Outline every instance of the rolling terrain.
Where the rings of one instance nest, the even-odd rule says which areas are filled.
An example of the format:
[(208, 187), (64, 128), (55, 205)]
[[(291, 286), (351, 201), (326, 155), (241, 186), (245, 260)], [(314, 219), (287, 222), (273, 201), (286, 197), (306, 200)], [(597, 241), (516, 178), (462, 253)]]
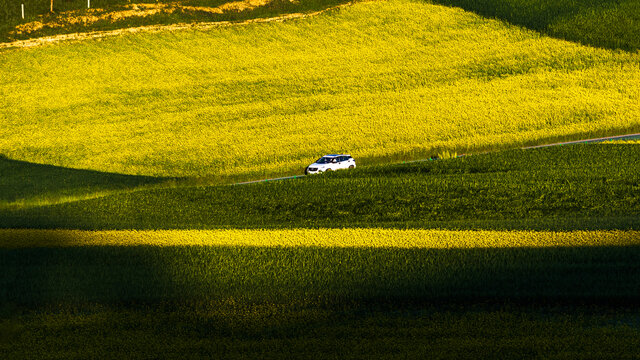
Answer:
[(466, 153), (637, 131), (640, 107), (638, 54), (594, 48), (550, 38), (500, 21), (489, 20), (457, 8), (449, 8), (421, 2), (393, 1), (364, 3), (311, 18), (279, 24), (254, 24), (241, 27), (135, 35), (0, 53), (0, 75), (6, 82), (0, 89), (0, 115), (5, 126), (0, 131), (0, 153), (13, 160), (132, 175), (201, 177), (210, 182), (226, 182), (298, 173), (322, 153), (349, 152), (364, 164), (432, 157), (445, 150)]
[[(637, 50), (637, 1), (396, 0), (357, 3), (295, 20), (131, 34), (0, 51), (0, 358), (44, 359), (127, 358), (358, 358), (511, 359), (634, 359), (640, 352), (640, 148), (636, 141), (520, 149), (524, 146), (640, 131), (640, 54)], [(142, 4), (95, 0), (96, 12), (78, 10), (81, 1), (57, 2), (56, 14), (48, 15), (43, 3), (27, 22), (49, 24), (32, 32), (12, 33), (21, 21), (0, 24), (0, 41), (79, 31), (119, 29), (144, 25), (233, 21), (326, 9), (340, 1), (275, 2), (217, 14), (211, 8), (239, 6), (238, 2), (188, 0), (174, 3)], [(321, 154), (348, 151), (359, 161), (357, 169), (286, 181), (229, 185), (241, 181), (299, 173)], [(441, 160), (409, 162), (439, 156)], [(84, 16), (96, 19), (72, 23)]]
[(23, 161), (11, 160), (0, 157), (0, 208), (17, 208), (41, 205), (48, 205), (58, 202), (66, 202), (86, 198), (90, 198), (118, 192), (134, 190), (146, 186), (166, 186), (176, 183), (179, 179), (124, 175), (111, 173), (105, 173), (88, 170), (80, 170), (64, 168), (48, 165), (28, 163)]
[[(282, 357), (294, 350), (297, 357), (317, 356), (357, 358), (364, 355), (398, 358), (410, 354), (443, 358), (486, 357), (503, 348), (504, 358), (573, 357), (632, 358), (640, 350), (637, 301), (640, 293), (637, 179), (638, 145), (634, 144), (589, 144), (509, 151), (427, 162), (368, 167), (288, 181), (242, 185), (148, 189), (53, 205), (34, 205), (0, 211), (2, 227), (42, 227), (50, 230), (0, 229), (0, 300), (3, 317), (0, 330), (12, 343), (0, 343), (0, 350), (9, 356), (37, 357), (44, 352), (54, 357), (119, 356), (179, 358), (213, 353), (234, 356)], [(61, 230), (65, 227), (96, 230)]]
[(264, 19), (285, 18), (294, 18), (303, 15), (313, 14), (349, 2), (345, 0), (305, 0), (301, 1), (279, 0), (183, 0), (137, 1), (133, 3), (126, 0), (98, 0), (90, 1), (91, 8), (87, 8), (88, 2), (83, 0), (54, 1), (54, 11), (50, 13), (50, 3), (34, 0), (24, 0), (25, 10), (25, 19), (21, 18), (21, 6), (6, 0), (0, 0), (0, 20), (6, 20), (0, 23), (0, 47), (13, 43), (20, 44), (22, 40), (45, 38), (51, 38), (61, 35), (79, 33), (96, 33), (136, 28), (147, 29), (161, 27), (168, 31), (182, 25), (240, 23)]
[[(341, 0), (249, 0), (239, 1), (217, 0), (178, 0), (138, 1), (134, 3), (122, 0), (93, 0), (91, 9), (86, 9), (87, 3), (83, 0), (54, 1), (54, 12), (50, 13), (49, 3), (32, 0), (23, 0), (26, 16), (24, 20), (20, 18), (20, 9), (16, 4), (0, 0), (0, 33), (0, 42), (72, 33), (123, 29), (167, 24), (167, 31), (172, 24), (186, 24), (236, 22), (295, 14), (307, 14), (348, 2)], [(425, 0), (425, 2), (458, 7), (492, 18), (496, 18), (553, 36), (593, 46), (634, 51), (640, 49), (640, 43), (637, 36), (640, 29), (640, 2), (636, 0), (588, 0), (578, 1), (538, 0), (534, 1), (520, 0), (472, 0)]]

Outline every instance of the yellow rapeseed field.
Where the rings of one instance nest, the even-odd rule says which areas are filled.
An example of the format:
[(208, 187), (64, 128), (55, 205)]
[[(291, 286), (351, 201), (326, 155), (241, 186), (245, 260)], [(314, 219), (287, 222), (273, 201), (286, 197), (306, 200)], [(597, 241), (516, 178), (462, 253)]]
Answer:
[(96, 246), (239, 246), (262, 247), (343, 247), (402, 248), (494, 248), (517, 247), (561, 247), (584, 246), (640, 246), (640, 231), (582, 231), (560, 232), (530, 231), (473, 231), (427, 230), (362, 229), (297, 229), (275, 230), (164, 230), (142, 231), (131, 230), (115, 231), (45, 230), (0, 230), (0, 248), (57, 247)]
[(611, 144), (640, 144), (640, 140), (618, 140), (616, 141), (606, 142), (604, 143)]
[(0, 52), (0, 155), (33, 162), (130, 174), (226, 177), (242, 175), (249, 177), (301, 172), (311, 161), (326, 153), (351, 152), (362, 164), (425, 157), (445, 150), (460, 153), (498, 149), (640, 130), (640, 53), (606, 50), (555, 39), (496, 20), (486, 19), (461, 9), (437, 6), (421, 1), (393, 0), (362, 3), (312, 18), (281, 23), (259, 24), (201, 31), (191, 30), (152, 34), (141, 34), (21, 50)]

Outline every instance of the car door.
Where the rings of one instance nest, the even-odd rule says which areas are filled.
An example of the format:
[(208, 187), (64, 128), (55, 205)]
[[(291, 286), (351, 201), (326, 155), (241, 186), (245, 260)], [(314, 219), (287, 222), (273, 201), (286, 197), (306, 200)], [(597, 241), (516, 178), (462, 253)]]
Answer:
[(339, 161), (339, 157), (335, 157), (330, 165), (330, 167), (332, 170), (336, 170), (339, 169), (340, 164)]
[(351, 164), (351, 157), (349, 156), (345, 156), (344, 159), (343, 163), (343, 167), (346, 169), (348, 169)]
[(351, 166), (355, 167), (355, 160), (350, 156), (348, 156), (347, 158), (346, 156), (345, 167), (349, 168)]

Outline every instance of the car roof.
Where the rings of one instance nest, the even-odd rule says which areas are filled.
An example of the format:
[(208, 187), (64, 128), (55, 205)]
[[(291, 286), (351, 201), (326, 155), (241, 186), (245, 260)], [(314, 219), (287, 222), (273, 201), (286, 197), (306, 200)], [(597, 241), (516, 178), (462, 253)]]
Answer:
[(346, 156), (351, 156), (348, 154), (328, 154), (323, 156), (324, 157), (331, 157)]

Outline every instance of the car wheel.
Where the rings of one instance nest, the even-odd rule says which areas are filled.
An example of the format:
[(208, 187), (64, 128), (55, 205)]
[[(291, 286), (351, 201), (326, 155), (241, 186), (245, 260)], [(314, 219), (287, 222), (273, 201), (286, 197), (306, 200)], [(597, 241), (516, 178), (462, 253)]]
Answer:
[(349, 169), (353, 169), (354, 167), (354, 165), (350, 165), (349, 168)]
[(332, 170), (333, 169), (329, 169), (325, 170), (325, 172), (331, 172)]

